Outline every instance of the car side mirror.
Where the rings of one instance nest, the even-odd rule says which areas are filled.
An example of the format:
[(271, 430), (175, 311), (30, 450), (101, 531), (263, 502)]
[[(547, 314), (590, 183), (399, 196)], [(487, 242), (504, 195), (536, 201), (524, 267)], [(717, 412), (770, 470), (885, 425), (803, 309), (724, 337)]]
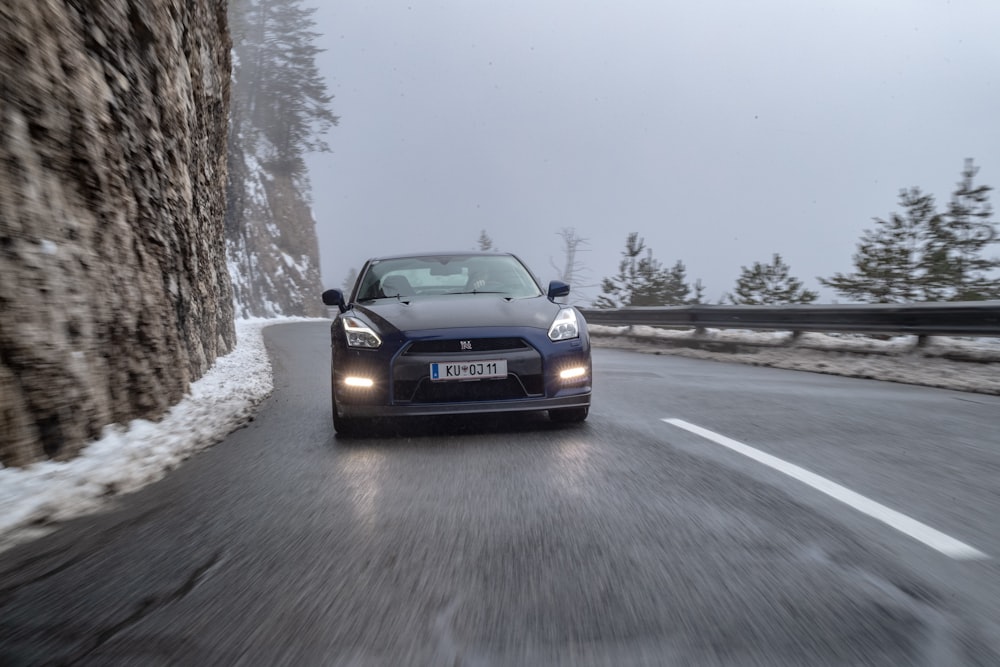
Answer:
[(551, 299), (568, 296), (570, 292), (570, 286), (562, 281), (553, 280), (549, 282), (547, 296)]
[(323, 303), (328, 306), (337, 306), (341, 312), (345, 312), (347, 307), (342, 290), (336, 289), (331, 289), (323, 292), (322, 297)]

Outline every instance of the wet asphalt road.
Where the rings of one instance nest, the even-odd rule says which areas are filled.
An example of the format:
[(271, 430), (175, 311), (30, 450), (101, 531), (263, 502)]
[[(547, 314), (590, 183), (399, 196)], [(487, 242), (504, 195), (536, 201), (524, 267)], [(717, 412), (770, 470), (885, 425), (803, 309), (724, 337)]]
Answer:
[[(49, 536), (0, 554), (0, 664), (512, 665), (998, 665), (1000, 657), (1000, 399), (931, 389), (605, 349), (595, 350), (595, 404), (585, 425), (555, 426), (539, 415), (411, 421), (347, 441), (333, 436), (329, 412), (327, 324), (299, 322), (265, 329), (277, 386), (255, 421), (151, 487), (116, 500), (110, 511), (71, 522)], [(681, 418), (818, 473), (981, 550), (987, 558), (957, 560), (771, 469), (663, 420)]]

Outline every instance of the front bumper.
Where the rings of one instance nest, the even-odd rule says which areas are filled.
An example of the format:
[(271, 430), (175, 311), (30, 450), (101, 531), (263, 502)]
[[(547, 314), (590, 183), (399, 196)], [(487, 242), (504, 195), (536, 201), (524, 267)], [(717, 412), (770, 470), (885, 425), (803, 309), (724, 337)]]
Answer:
[(580, 407), (589, 407), (591, 402), (591, 392), (553, 398), (531, 398), (511, 400), (440, 403), (415, 403), (391, 405), (339, 404), (339, 412), (342, 417), (394, 417), (500, 413), (521, 412)]

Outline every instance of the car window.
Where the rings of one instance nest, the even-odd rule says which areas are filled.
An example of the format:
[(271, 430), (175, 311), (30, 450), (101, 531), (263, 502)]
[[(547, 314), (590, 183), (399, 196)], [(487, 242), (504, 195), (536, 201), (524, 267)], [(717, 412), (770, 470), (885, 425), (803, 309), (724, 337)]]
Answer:
[(387, 259), (372, 262), (361, 282), (357, 300), (362, 301), (385, 298), (410, 297), (480, 293), (499, 294), (514, 298), (532, 297), (542, 295), (540, 289), (527, 269), (513, 256), (470, 255), (466, 256), (434, 256)]

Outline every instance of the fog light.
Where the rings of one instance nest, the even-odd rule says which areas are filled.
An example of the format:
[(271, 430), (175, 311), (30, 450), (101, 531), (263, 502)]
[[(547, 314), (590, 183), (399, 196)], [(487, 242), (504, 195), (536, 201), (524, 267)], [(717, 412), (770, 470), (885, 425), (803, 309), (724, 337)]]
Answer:
[(564, 380), (568, 380), (578, 378), (584, 376), (586, 373), (586, 367), (572, 367), (564, 370), (560, 372), (560, 378)]
[(360, 388), (371, 388), (374, 384), (372, 379), (363, 377), (349, 376), (344, 379), (344, 383), (346, 386)]

